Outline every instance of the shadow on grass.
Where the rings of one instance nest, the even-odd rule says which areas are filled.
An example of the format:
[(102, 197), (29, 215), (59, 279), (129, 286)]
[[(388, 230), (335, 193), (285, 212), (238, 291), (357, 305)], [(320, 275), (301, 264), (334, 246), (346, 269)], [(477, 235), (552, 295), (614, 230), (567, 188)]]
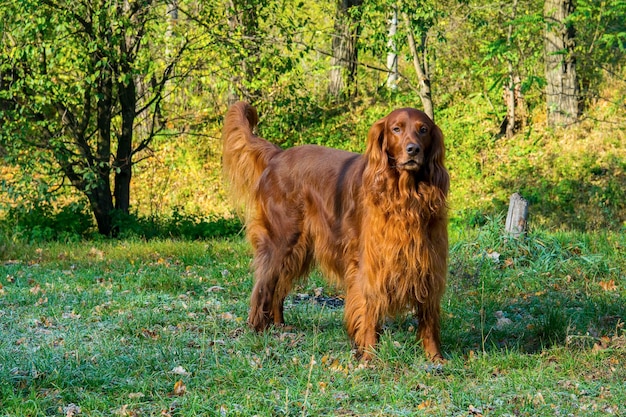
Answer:
[(558, 346), (576, 349), (587, 349), (615, 338), (624, 337), (624, 323), (622, 318), (626, 316), (626, 309), (623, 302), (618, 299), (591, 297), (570, 298), (554, 292), (548, 292), (544, 294), (532, 295), (500, 301), (486, 300), (481, 311), (479, 300), (471, 304), (466, 303), (455, 306), (456, 315), (451, 313), (443, 322), (442, 333), (444, 349), (451, 353), (466, 355), (470, 352), (508, 351), (512, 350), (530, 354), (536, 354), (547, 348)]
[[(488, 295), (481, 302), (480, 295), (468, 290), (468, 296), (458, 300), (450, 300), (448, 308), (442, 307), (442, 347), (446, 355), (463, 356), (475, 352), (496, 352), (515, 351), (525, 354), (537, 354), (548, 348), (557, 346), (581, 350), (600, 347), (609, 347), (613, 340), (621, 344), (626, 334), (623, 319), (626, 315), (626, 305), (616, 296), (595, 296), (583, 294), (575, 296), (554, 291), (544, 291), (501, 299)], [(292, 330), (307, 332), (311, 329), (320, 327), (321, 316), (332, 315), (335, 319), (324, 321), (322, 328), (337, 327), (343, 331), (343, 298), (318, 294), (299, 293), (288, 296), (286, 311), (288, 321), (295, 319)], [(417, 348), (422, 349), (416, 339), (418, 323), (412, 314), (408, 313), (386, 320), (383, 329), (385, 336), (397, 343), (408, 344), (415, 343)]]

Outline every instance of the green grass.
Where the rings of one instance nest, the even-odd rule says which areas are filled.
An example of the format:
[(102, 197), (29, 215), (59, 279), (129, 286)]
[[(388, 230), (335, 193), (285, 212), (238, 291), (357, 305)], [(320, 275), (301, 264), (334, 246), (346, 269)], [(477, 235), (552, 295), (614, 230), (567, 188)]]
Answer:
[[(5, 250), (0, 273), (0, 416), (71, 415), (79, 407), (84, 416), (252, 416), (288, 415), (397, 416), (422, 415), (450, 416), (483, 415), (624, 415), (626, 411), (626, 238), (623, 233), (532, 233), (520, 242), (502, 237), (499, 218), (479, 229), (452, 232), (449, 282), (443, 305), (442, 338), (447, 361), (441, 369), (430, 365), (415, 338), (416, 323), (408, 316), (388, 322), (383, 332), (376, 359), (366, 366), (356, 361), (342, 323), (342, 309), (317, 305), (304, 297), (288, 298), (285, 317), (292, 328), (272, 330), (257, 336), (245, 324), (251, 282), (249, 246), (240, 238), (205, 241), (106, 241), (34, 246), (14, 243)], [(319, 286), (329, 298), (341, 294), (315, 274), (293, 292), (312, 295)]]

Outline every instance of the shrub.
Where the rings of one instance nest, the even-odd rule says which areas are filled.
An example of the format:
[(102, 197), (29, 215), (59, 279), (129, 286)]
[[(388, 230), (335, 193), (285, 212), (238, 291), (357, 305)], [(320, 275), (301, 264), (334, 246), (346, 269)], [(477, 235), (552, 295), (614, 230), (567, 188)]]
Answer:
[(94, 232), (94, 224), (92, 215), (84, 205), (77, 203), (71, 203), (60, 208), (55, 208), (51, 204), (45, 203), (34, 207), (17, 206), (9, 210), (3, 224), (6, 234), (10, 229), (12, 235), (29, 242), (54, 241), (70, 242), (79, 240)]

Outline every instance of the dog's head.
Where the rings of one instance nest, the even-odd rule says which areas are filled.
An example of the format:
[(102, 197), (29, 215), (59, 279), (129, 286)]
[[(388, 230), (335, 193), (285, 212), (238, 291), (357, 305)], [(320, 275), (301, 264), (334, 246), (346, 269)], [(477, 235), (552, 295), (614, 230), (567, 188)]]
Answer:
[(428, 181), (441, 188), (446, 192), (448, 187), (448, 175), (443, 164), (445, 152), (442, 132), (424, 112), (411, 108), (404, 108), (395, 110), (385, 117), (379, 120), (370, 128), (366, 153), (370, 167), (380, 173), (392, 171), (400, 172), (405, 171), (412, 173), (422, 180)]

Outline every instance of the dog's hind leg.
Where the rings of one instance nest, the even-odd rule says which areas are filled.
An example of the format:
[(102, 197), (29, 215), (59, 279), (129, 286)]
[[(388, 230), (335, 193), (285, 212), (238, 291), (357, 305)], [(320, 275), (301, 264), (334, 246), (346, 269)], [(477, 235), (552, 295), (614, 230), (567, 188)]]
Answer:
[(284, 316), (283, 312), (284, 300), (293, 288), (293, 283), (298, 279), (304, 276), (309, 272), (312, 261), (312, 254), (308, 248), (307, 243), (300, 233), (294, 233), (289, 243), (287, 253), (282, 258), (281, 270), (274, 294), (273, 303), (273, 317), (275, 325), (284, 325)]
[(273, 304), (274, 296), (279, 279), (280, 269), (280, 252), (271, 238), (271, 232), (264, 227), (262, 220), (248, 227), (248, 236), (252, 244), (254, 252), (253, 268), (254, 272), (254, 285), (250, 301), (250, 309), (248, 319), (248, 324), (257, 331), (265, 330), (273, 321)]
[(294, 281), (308, 272), (312, 261), (312, 255), (308, 249), (306, 241), (300, 233), (291, 233), (290, 238), (285, 240), (283, 235), (278, 243), (269, 239), (268, 234), (262, 239), (256, 239), (254, 264), (255, 274), (255, 284), (251, 298), (251, 305), (248, 322), (257, 331), (263, 330), (271, 324), (284, 325), (284, 316), (283, 312), (284, 300), (291, 290)]

